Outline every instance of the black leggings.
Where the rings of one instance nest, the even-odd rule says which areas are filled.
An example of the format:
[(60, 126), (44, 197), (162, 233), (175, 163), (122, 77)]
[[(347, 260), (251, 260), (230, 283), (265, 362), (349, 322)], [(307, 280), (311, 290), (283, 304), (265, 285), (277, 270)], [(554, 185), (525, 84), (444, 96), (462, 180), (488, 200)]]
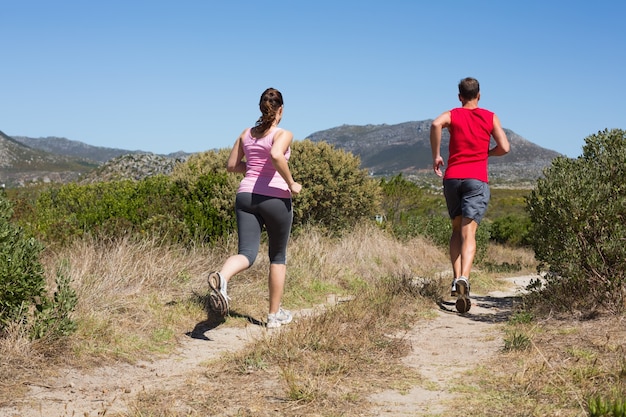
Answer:
[(252, 267), (259, 250), (262, 228), (266, 228), (269, 240), (269, 258), (271, 264), (286, 264), (286, 251), (293, 219), (292, 203), (290, 198), (279, 198), (250, 193), (237, 193), (235, 205), (239, 240), (238, 249), (238, 254), (245, 256)]

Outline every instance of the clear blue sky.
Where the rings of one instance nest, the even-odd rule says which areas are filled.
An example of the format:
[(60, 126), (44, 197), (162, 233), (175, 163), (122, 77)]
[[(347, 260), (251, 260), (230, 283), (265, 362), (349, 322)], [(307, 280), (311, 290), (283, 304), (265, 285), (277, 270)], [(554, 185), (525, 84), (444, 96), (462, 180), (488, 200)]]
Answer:
[(265, 87), (279, 88), (285, 97), (285, 113), (281, 126), (292, 131), (297, 141), (314, 132), (346, 124), (391, 124), (429, 119), (457, 105), (457, 82), (465, 76), (474, 76), (481, 82), (481, 106), (495, 111), (505, 127), (541, 146), (575, 157), (581, 155), (585, 137), (606, 128), (626, 128), (626, 2), (610, 0), (442, 1), (343, 1), (339, 0), (291, 1), (144, 0), (68, 1), (0, 0), (1, 35), (0, 40), (0, 129), (8, 135), (36, 137), (59, 136), (93, 145), (160, 153), (200, 151), (231, 146), (240, 132), (259, 118), (258, 99)]

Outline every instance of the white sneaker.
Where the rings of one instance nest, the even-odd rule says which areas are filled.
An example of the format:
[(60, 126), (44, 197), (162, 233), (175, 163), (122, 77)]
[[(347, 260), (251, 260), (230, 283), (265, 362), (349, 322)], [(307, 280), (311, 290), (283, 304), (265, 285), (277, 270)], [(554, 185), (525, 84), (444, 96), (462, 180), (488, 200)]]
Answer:
[(230, 298), (227, 294), (227, 281), (223, 278), (219, 272), (214, 272), (208, 275), (208, 282), (209, 286), (212, 291), (209, 295), (209, 305), (212, 310), (222, 316), (228, 315), (229, 307), (229, 302)]
[(451, 297), (456, 297), (457, 295), (457, 289), (456, 282), (457, 282), (456, 278), (453, 278), (451, 286)]
[(292, 313), (287, 310), (280, 308), (278, 312), (274, 314), (268, 314), (267, 322), (266, 327), (269, 328), (277, 328), (283, 325), (287, 324), (291, 322), (293, 318)]
[(470, 292), (470, 286), (469, 282), (467, 278), (463, 276), (462, 276), (457, 279), (455, 283), (456, 285), (457, 295), (462, 297), (469, 298)]
[(455, 305), (456, 308), (459, 313), (464, 314), (468, 312), (471, 308), (471, 301), (469, 297), (470, 289), (469, 282), (467, 278), (462, 276), (456, 280), (457, 298)]

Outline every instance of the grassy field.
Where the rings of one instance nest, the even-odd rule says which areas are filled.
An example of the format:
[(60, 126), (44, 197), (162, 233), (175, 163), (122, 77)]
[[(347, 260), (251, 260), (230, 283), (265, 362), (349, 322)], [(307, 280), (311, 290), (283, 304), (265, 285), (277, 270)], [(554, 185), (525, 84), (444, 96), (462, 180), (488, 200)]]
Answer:
[[(265, 338), (207, 365), (205, 382), (176, 390), (138, 393), (127, 416), (237, 415), (334, 416), (368, 415), (368, 396), (380, 387), (395, 387), (401, 390), (420, 383), (419, 374), (402, 363), (402, 359), (411, 348), (402, 340), (391, 336), (431, 317), (434, 305), (449, 289), (449, 266), (446, 252), (420, 237), (402, 243), (377, 226), (364, 223), (339, 238), (311, 228), (292, 238), (284, 305), (295, 311), (324, 303), (330, 294), (353, 300), (297, 322), (272, 337)], [(132, 363), (146, 356), (171, 354), (177, 345), (177, 337), (206, 316), (205, 303), (206, 275), (236, 250), (236, 240), (227, 239), (214, 246), (162, 247), (151, 241), (98, 241), (85, 239), (67, 248), (47, 251), (43, 261), (51, 283), (57, 266), (66, 262), (79, 302), (74, 315), (79, 330), (68, 338), (30, 341), (25, 329), (15, 324), (0, 341), (0, 407), (28, 394), (24, 382), (35, 377), (44, 379), (64, 367), (87, 369), (120, 362)], [(623, 317), (537, 317), (519, 310), (503, 328), (503, 347), (497, 357), (466, 375), (455, 389), (468, 393), (469, 400), (457, 411), (461, 414), (485, 416), (582, 416), (592, 395), (623, 395), (626, 378), (626, 334)], [(221, 326), (245, 326), (242, 316), (264, 321), (267, 308), (266, 273), (268, 266), (262, 247), (257, 264), (234, 279), (228, 290), (238, 317), (229, 317)], [(491, 245), (485, 262), (489, 265), (518, 264), (518, 270), (495, 272), (478, 264), (474, 270), (472, 291), (480, 294), (498, 288), (500, 277), (535, 273), (536, 264), (530, 251)], [(277, 403), (273, 399), (277, 392), (286, 400)], [(428, 285), (415, 287), (415, 277)]]

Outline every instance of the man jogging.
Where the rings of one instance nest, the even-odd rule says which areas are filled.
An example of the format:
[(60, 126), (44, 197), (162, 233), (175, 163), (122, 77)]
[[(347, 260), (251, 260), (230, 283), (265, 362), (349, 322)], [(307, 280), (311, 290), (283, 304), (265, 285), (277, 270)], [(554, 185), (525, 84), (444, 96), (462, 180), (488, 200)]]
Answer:
[[(449, 214), (452, 221), (452, 234), (450, 240), (450, 255), (454, 276), (451, 288), (451, 295), (458, 297), (456, 305), (457, 310), (462, 313), (468, 312), (471, 305), (469, 298), (469, 276), (476, 250), (476, 232), (479, 224), (485, 214), (490, 197), (488, 182), (488, 157), (506, 155), (510, 149), (509, 142), (496, 114), (488, 110), (477, 107), (480, 97), (479, 82), (473, 78), (464, 78), (458, 85), (459, 93), (458, 97), (462, 106), (443, 113), (432, 122), (430, 136), (434, 173), (443, 178), (444, 194)], [(440, 152), (442, 131), (446, 127), (450, 133), (449, 156), (444, 176), (441, 169), (445, 164)], [(490, 148), (491, 136), (495, 142), (495, 146)]]

